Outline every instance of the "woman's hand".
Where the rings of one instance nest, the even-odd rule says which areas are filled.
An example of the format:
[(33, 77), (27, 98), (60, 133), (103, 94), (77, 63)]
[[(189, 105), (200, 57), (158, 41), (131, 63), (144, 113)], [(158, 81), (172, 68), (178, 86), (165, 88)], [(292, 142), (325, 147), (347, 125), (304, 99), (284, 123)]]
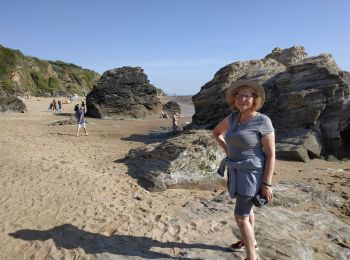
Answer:
[(271, 203), (273, 198), (273, 195), (272, 188), (263, 184), (261, 186), (261, 193), (264, 198), (266, 198), (268, 203)]

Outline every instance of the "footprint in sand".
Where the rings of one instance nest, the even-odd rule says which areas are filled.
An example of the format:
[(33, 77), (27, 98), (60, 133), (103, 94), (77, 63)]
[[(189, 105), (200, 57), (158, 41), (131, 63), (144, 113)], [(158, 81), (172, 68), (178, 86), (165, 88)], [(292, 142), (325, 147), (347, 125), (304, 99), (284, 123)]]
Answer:
[(224, 226), (228, 223), (226, 221), (222, 221), (218, 222), (215, 221), (211, 223), (210, 226), (210, 231), (215, 232), (217, 232), (221, 230), (223, 226)]
[(196, 230), (197, 228), (197, 224), (193, 222), (192, 223), (191, 221), (190, 226), (193, 230)]
[(159, 222), (160, 218), (161, 220), (161, 215), (156, 215), (154, 219), (154, 221)]

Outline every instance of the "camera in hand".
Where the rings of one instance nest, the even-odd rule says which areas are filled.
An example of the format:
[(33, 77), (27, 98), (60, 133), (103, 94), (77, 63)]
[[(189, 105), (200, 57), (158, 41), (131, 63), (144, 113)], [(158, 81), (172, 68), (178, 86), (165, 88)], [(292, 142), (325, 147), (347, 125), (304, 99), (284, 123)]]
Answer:
[(263, 205), (267, 204), (267, 199), (262, 196), (261, 194), (257, 194), (253, 199), (253, 202), (254, 206), (258, 207), (262, 207)]

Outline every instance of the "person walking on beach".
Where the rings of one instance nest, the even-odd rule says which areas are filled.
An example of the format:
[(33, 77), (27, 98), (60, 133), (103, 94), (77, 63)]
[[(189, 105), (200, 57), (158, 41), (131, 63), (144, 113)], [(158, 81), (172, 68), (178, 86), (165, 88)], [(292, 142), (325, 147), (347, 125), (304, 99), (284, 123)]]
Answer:
[(75, 115), (77, 119), (77, 136), (79, 136), (80, 128), (83, 128), (86, 135), (87, 137), (88, 135), (88, 131), (87, 133), (86, 125), (84, 117), (85, 114), (83, 108), (78, 106), (80, 105), (78, 104), (77, 104), (74, 109), (75, 111)]
[(234, 111), (216, 126), (213, 131), (214, 136), (219, 145), (224, 149), (227, 157), (222, 160), (218, 172), (222, 177), (226, 167), (228, 171), (228, 189), (231, 198), (236, 198), (236, 203), (234, 213), (236, 223), (239, 228), (241, 236), (241, 240), (229, 246), (229, 249), (236, 252), (241, 251), (246, 251), (247, 259), (252, 260), (258, 259), (256, 252), (258, 248), (254, 233), (255, 216), (253, 210), (253, 198), (260, 193), (270, 203), (273, 197), (271, 185), (275, 161), (275, 138), (274, 129), (271, 121), (269, 117), (258, 112), (265, 100), (265, 95), (264, 88), (259, 84), (253, 81), (244, 80), (231, 83), (226, 93), (226, 100), (228, 104)]
[(172, 130), (174, 134), (176, 134), (178, 129), (178, 125), (179, 115), (178, 113), (174, 111), (173, 113), (172, 120)]

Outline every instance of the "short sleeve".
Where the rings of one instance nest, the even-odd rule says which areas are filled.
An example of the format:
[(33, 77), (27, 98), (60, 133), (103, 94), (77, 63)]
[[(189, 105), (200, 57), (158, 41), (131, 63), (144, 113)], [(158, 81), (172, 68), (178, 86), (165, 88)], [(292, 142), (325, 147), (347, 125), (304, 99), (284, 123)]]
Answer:
[(267, 135), (273, 132), (274, 132), (274, 130), (271, 119), (268, 116), (264, 115), (263, 116), (263, 121), (260, 125), (259, 133), (260, 133), (262, 137)]

